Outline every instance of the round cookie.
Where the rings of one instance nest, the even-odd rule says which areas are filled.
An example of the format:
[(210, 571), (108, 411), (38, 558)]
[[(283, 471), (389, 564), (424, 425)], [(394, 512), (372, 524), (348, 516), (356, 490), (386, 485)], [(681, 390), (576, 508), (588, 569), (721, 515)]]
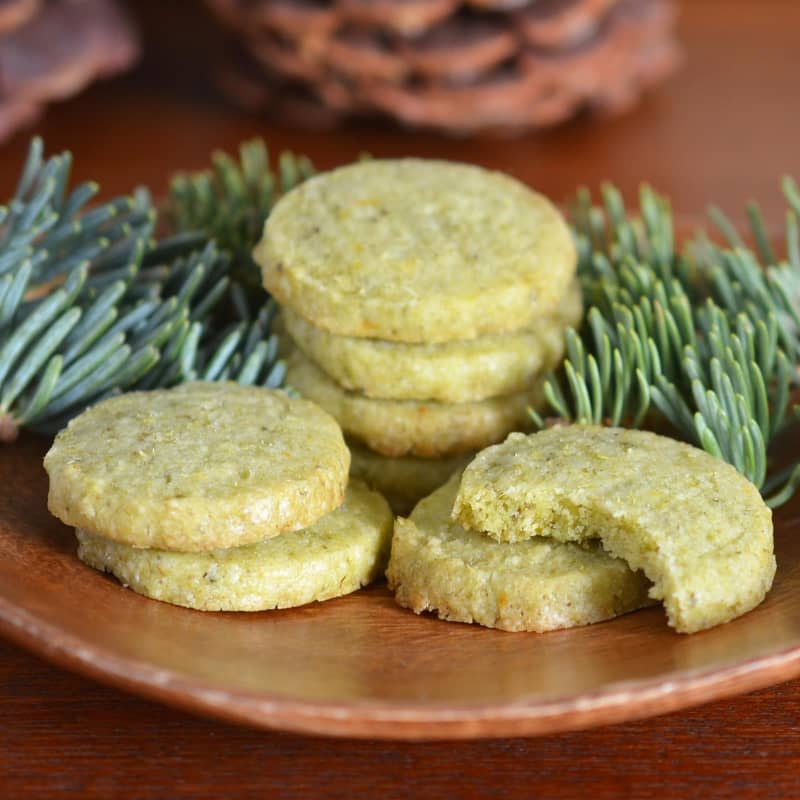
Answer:
[(148, 597), (191, 608), (214, 611), (255, 611), (296, 606), (348, 594), (378, 577), (384, 568), (390, 547), (393, 516), (384, 498), (357, 482), (348, 484), (344, 502), (336, 509), (307, 528), (251, 545), (202, 553), (188, 553), (136, 548), (78, 529), (79, 558), (96, 569), (113, 573), (123, 584)]
[(474, 339), (433, 344), (412, 344), (354, 337), (337, 336), (313, 325), (288, 308), (283, 311), (285, 327), (297, 347), (344, 388), (380, 399), (420, 399), (451, 403), (471, 402), (530, 389), (541, 373), (554, 367), (563, 357), (565, 327), (579, 324), (582, 313), (581, 289), (574, 281), (555, 314), (539, 321), (523, 331), (500, 334), (489, 334)]
[(327, 413), (307, 401), (289, 398), (284, 392), (229, 383), (190, 383), (168, 390), (129, 393), (104, 401), (78, 416), (57, 436), (43, 463), (50, 477), (48, 508), (66, 524), (133, 546), (185, 551), (200, 551), (244, 545), (308, 526), (342, 503), (351, 459), (338, 425)]
[(482, 534), (466, 530), (450, 519), (460, 477), (454, 474), (450, 481), (416, 506), (409, 519), (397, 518), (387, 576), (398, 603), (418, 613), (434, 611), (444, 620), (470, 622), (510, 631), (546, 631), (602, 621), (647, 605), (648, 582), (640, 573), (634, 572), (622, 561), (607, 555), (596, 542), (586, 547), (548, 539), (536, 538), (514, 544), (502, 544)]
[(732, 620), (760, 603), (771, 586), (775, 571), (771, 514), (755, 486), (728, 464), (688, 444), (644, 431), (575, 425), (547, 430), (530, 436), (511, 434), (505, 442), (480, 452), (464, 472), (453, 513), (463, 526), (485, 532), (503, 542), (517, 542), (532, 536), (546, 536), (570, 542), (598, 538), (608, 552), (625, 560), (634, 569), (641, 569), (654, 584), (650, 596), (663, 601), (670, 625), (680, 632), (693, 632)]
[(447, 481), (454, 472), (462, 470), (475, 454), (471, 452), (439, 459), (428, 459), (411, 456), (392, 458), (374, 452), (354, 442), (348, 441), (351, 454), (350, 475), (362, 481), (385, 496), (396, 513), (408, 513), (421, 498), (425, 497)]
[(510, 176), (469, 165), (433, 160), (403, 159), (361, 161), (312, 178), (285, 195), (272, 210), (253, 256), (262, 268), (265, 287), (277, 300), (317, 326), (339, 335), (427, 343), (475, 338), (482, 334), (518, 330), (554, 311), (576, 272), (576, 252), (567, 224), (549, 201)]
[(540, 384), (530, 391), (471, 403), (451, 404), (406, 400), (378, 400), (344, 390), (301, 353), (295, 351), (287, 361), (286, 383), (308, 399), (316, 403), (332, 415), (348, 435), (359, 440), (378, 453), (393, 457), (409, 455), (431, 458), (477, 450), (502, 439), (509, 431), (531, 426), (527, 408), (541, 404), (543, 393)]

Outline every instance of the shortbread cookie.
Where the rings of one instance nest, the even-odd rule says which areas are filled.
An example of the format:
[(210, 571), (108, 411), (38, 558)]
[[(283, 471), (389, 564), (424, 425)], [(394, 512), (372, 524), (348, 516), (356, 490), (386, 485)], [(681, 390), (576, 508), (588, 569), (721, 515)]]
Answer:
[(462, 470), (475, 454), (471, 452), (439, 459), (421, 458), (410, 456), (391, 458), (374, 452), (352, 441), (348, 441), (351, 453), (350, 475), (361, 480), (385, 496), (396, 513), (409, 513), (420, 499), (427, 496), (447, 481), (454, 472)]
[(476, 622), (482, 625), (512, 631), (544, 631), (588, 624), (608, 619), (647, 605), (648, 583), (642, 574), (631, 570), (624, 562), (609, 555), (595, 542), (585, 546), (536, 537), (516, 544), (502, 544), (480, 533), (466, 530), (450, 519), (460, 477), (454, 474), (450, 481), (416, 506), (409, 519), (397, 518), (387, 576), (398, 603), (416, 612), (435, 611), (441, 619), (463, 622)]
[(728, 621), (759, 605), (772, 583), (775, 571), (772, 518), (756, 487), (728, 464), (688, 444), (644, 431), (572, 425), (530, 435), (511, 434), (505, 442), (480, 452), (464, 472), (453, 513), (464, 526), (487, 533), (504, 542), (516, 542), (534, 536), (545, 536), (569, 542), (599, 538), (608, 552), (623, 559), (634, 569), (642, 569), (654, 584), (650, 596), (663, 601), (671, 625), (681, 632), (693, 632)]
[(283, 311), (286, 329), (299, 349), (345, 389), (363, 393), (372, 398), (431, 400), (450, 403), (470, 402), (531, 389), (542, 372), (553, 368), (563, 357), (565, 327), (579, 324), (582, 312), (581, 289), (575, 281), (563, 299), (556, 314), (538, 321), (524, 331), (501, 334), (490, 334), (473, 339), (435, 344), (411, 344), (356, 337), (338, 336), (313, 325), (288, 308)]
[(364, 443), (374, 451), (393, 457), (409, 455), (431, 458), (477, 450), (502, 439), (508, 432), (530, 426), (527, 407), (540, 405), (543, 394), (540, 384), (530, 391), (471, 403), (449, 404), (407, 400), (400, 401), (372, 399), (343, 389), (301, 353), (295, 351), (287, 361), (286, 383), (308, 399), (316, 403), (332, 415), (348, 435)]
[(518, 330), (555, 311), (575, 273), (576, 254), (571, 235), (561, 215), (548, 200), (507, 175), (467, 165), (432, 160), (404, 159), (363, 161), (309, 179), (283, 197), (272, 210), (254, 256), (262, 268), (265, 288), (280, 302), (317, 326), (336, 334), (396, 341), (430, 343), (473, 338), (488, 333)]
[(344, 503), (309, 527), (255, 544), (203, 553), (188, 553), (136, 548), (78, 529), (79, 558), (94, 568), (112, 573), (125, 585), (148, 597), (191, 608), (215, 611), (252, 611), (291, 607), (348, 594), (378, 577), (386, 565), (392, 533), (392, 513), (383, 497), (358, 482), (351, 482), (347, 489)]
[(289, 398), (284, 392), (228, 383), (190, 383), (168, 390), (129, 393), (102, 402), (75, 418), (57, 437), (43, 463), (50, 477), (49, 510), (65, 523), (131, 546), (186, 551), (201, 551), (243, 545), (306, 527), (342, 503), (351, 459), (338, 425), (329, 415), (308, 401)]

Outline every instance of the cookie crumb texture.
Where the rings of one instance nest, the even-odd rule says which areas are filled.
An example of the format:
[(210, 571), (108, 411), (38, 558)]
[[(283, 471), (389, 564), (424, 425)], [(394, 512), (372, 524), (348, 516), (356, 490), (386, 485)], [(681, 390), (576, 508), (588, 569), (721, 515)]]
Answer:
[(586, 546), (538, 538), (512, 544), (502, 543), (480, 533), (466, 530), (450, 518), (461, 476), (455, 474), (449, 482), (419, 503), (408, 519), (397, 518), (387, 576), (398, 603), (418, 613), (433, 611), (443, 620), (479, 624), (508, 631), (528, 631), (541, 632), (599, 622), (647, 605), (649, 583), (642, 574), (631, 570), (624, 562), (609, 555), (595, 542)]
[(577, 542), (599, 539), (608, 552), (625, 560), (633, 569), (642, 570), (654, 584), (650, 595), (664, 603), (670, 625), (680, 632), (695, 632), (733, 619), (759, 605), (772, 585), (775, 569), (772, 516), (756, 488), (730, 465), (690, 445), (645, 431), (571, 425), (529, 435), (511, 434), (504, 443), (483, 450), (464, 471), (452, 514), (463, 526), (486, 533), (503, 542), (517, 542), (538, 536)]
[(474, 166), (433, 160), (401, 159), (364, 161), (328, 172), (306, 181), (283, 197), (272, 211), (254, 255), (263, 270), (264, 285), (277, 300), (317, 326), (339, 335), (398, 341), (430, 343), (472, 338), (488, 333), (518, 330), (555, 311), (575, 273), (576, 252), (568, 229), (558, 210), (545, 198), (509, 176)]
[(112, 573), (125, 585), (147, 597), (194, 609), (216, 611), (255, 611), (298, 606), (314, 601), (322, 601), (350, 593), (378, 578), (385, 567), (391, 541), (392, 513), (383, 497), (355, 480), (348, 487), (343, 504), (308, 528), (255, 544), (204, 553), (185, 553), (136, 548), (78, 529), (79, 559), (96, 569)]
[(328, 414), (305, 400), (289, 398), (284, 392), (228, 383), (190, 383), (168, 390), (124, 394), (98, 404), (76, 418), (56, 438), (43, 463), (50, 479), (48, 509), (66, 524), (136, 547), (186, 551), (201, 551), (247, 544), (306, 527), (337, 507), (343, 499), (351, 459), (339, 426)]

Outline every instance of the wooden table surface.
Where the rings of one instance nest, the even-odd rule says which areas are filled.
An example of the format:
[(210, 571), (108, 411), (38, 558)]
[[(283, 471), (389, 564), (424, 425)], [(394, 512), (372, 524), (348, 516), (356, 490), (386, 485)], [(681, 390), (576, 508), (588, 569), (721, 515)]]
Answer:
[[(531, 740), (404, 744), (326, 740), (254, 731), (196, 718), (104, 687), (51, 666), (9, 644), (0, 642), (0, 797), (245, 797), (259, 792), (278, 797), (575, 797), (590, 793), (594, 798), (722, 796), (783, 798), (800, 796), (800, 681), (653, 720)], [(523, 139), (456, 141), (395, 131), (378, 125), (321, 133), (301, 133), (231, 111), (208, 86), (217, 38), (197, 4), (141, 2), (136, 7), (150, 44), (146, 59), (134, 75), (94, 88), (74, 102), (53, 107), (38, 127), (50, 151), (69, 147), (76, 156), (75, 176), (100, 180), (105, 193), (126, 191), (139, 182), (162, 192), (173, 169), (201, 167), (213, 148), (234, 149), (243, 138), (262, 134), (276, 152), (286, 146), (309, 155), (323, 168), (361, 154), (446, 156), (507, 170), (561, 200), (578, 185), (613, 179), (632, 200), (640, 181), (648, 181), (670, 194), (679, 213), (696, 216), (711, 202), (740, 218), (745, 201), (757, 197), (773, 224), (780, 225), (782, 203), (776, 184), (784, 172), (800, 176), (800, 106), (796, 81), (800, 62), (800, 4), (793, 0), (684, 0), (681, 27), (687, 61), (681, 74), (627, 117), (577, 121), (559, 129)], [(0, 197), (10, 193), (28, 137), (27, 131), (0, 148)]]

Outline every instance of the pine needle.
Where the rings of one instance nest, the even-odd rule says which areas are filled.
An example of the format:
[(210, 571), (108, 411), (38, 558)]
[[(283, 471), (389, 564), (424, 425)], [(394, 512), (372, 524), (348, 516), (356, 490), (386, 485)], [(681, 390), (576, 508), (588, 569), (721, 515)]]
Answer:
[[(50, 434), (60, 429), (70, 418), (98, 400), (120, 391), (157, 388), (196, 378), (226, 314), (219, 312), (231, 280), (231, 260), (205, 232), (182, 232), (157, 242), (154, 238), (156, 212), (146, 190), (89, 207), (99, 191), (95, 183), (84, 183), (69, 192), (70, 155), (64, 154), (45, 159), (42, 141), (33, 139), (13, 198), (0, 209), (0, 442), (13, 440), (22, 426)], [(269, 315), (266, 311), (249, 324), (246, 353), (234, 349), (226, 355), (231, 367), (218, 375), (248, 382), (280, 385), (283, 371), (266, 324)], [(253, 179), (258, 172), (258, 148), (247, 148), (247, 175), (232, 189), (265, 192), (263, 181)], [(230, 171), (223, 161), (216, 166), (220, 180), (229, 178)]]
[[(641, 216), (628, 215), (615, 188), (603, 186), (603, 206), (593, 206), (588, 191), (581, 190), (571, 206), (587, 313), (582, 331), (568, 330), (566, 336), (567, 356), (560, 370), (548, 378), (545, 395), (552, 411), (564, 420), (639, 427), (662, 418), (677, 434), (731, 464), (768, 495), (773, 508), (789, 499), (800, 482), (800, 465), (788, 468), (780, 485), (767, 480), (769, 445), (797, 415), (790, 406), (793, 382), (798, 380), (797, 360), (800, 353), (800, 193), (792, 180), (783, 181), (787, 203), (787, 260), (779, 262), (757, 205), (747, 206), (754, 249), (718, 209), (710, 210), (710, 218), (726, 242), (720, 247), (702, 233), (678, 252), (669, 203), (646, 186), (640, 194)], [(540, 413), (530, 415), (537, 426), (545, 424)]]

